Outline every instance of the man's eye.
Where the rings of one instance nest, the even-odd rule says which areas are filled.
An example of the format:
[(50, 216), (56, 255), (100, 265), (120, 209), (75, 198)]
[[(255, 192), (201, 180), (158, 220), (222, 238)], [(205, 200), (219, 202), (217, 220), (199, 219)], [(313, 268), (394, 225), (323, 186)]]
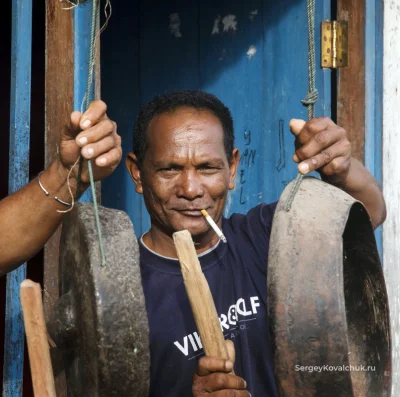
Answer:
[(202, 171), (214, 172), (218, 170), (218, 168), (217, 167), (209, 166), (203, 166), (198, 169)]
[(165, 167), (167, 168), (163, 168), (159, 169), (159, 171), (168, 172), (172, 172), (177, 170), (176, 168), (170, 167)]

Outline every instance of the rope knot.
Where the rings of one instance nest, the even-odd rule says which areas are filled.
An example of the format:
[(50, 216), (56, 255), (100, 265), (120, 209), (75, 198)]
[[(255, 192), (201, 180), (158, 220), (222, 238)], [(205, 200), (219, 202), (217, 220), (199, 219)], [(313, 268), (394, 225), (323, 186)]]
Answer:
[(305, 106), (309, 106), (313, 105), (317, 102), (318, 98), (318, 91), (317, 89), (313, 89), (313, 90), (309, 92), (304, 100), (301, 100), (301, 103)]
[[(315, 86), (316, 69), (315, 48), (315, 0), (307, 0), (307, 10), (308, 32), (308, 83), (309, 91), (305, 99), (300, 102), (304, 105), (308, 107), (308, 119), (310, 120), (314, 118), (315, 106), (314, 106), (318, 99), (318, 92)], [(290, 211), (293, 202), (304, 176), (303, 174), (299, 173), (298, 174), (289, 195), (286, 200), (285, 207), (285, 211)]]

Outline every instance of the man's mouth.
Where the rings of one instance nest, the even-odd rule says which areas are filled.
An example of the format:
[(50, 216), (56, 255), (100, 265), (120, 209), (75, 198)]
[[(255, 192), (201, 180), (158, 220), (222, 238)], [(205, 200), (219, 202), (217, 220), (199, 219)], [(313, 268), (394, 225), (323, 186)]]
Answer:
[(175, 210), (178, 212), (186, 216), (197, 217), (202, 217), (202, 215), (201, 210), (204, 208), (199, 209), (195, 208), (197, 209), (183, 209)]

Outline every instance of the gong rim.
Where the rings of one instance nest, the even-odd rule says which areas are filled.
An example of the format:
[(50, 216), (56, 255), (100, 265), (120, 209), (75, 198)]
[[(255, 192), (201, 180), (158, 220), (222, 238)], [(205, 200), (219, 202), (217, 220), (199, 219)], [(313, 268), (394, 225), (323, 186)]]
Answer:
[[(93, 206), (89, 203), (77, 203), (74, 209), (64, 221), (60, 247), (60, 290), (61, 298), (54, 312), (52, 323), (57, 318), (57, 340), (61, 341), (68, 387), (79, 396), (107, 397), (114, 396), (122, 397), (147, 395), (149, 387), (150, 354), (149, 347), (148, 324), (140, 273), (139, 250), (132, 223), (126, 213), (99, 206), (99, 214), (103, 236), (103, 242), (106, 264), (102, 266), (98, 236)], [(73, 313), (70, 325), (60, 321), (67, 309)], [(55, 327), (50, 324), (49, 330)]]
[[(289, 212), (285, 211), (284, 206), (293, 184), (288, 185), (281, 197), (275, 212), (271, 234), (268, 267), (268, 309), (270, 321), (270, 330), (273, 343), (275, 373), (277, 386), (282, 396), (309, 397), (313, 396), (330, 397), (341, 395), (357, 397), (366, 396), (389, 396), (391, 380), (390, 368), (391, 362), (390, 321), (386, 288), (372, 228), (367, 212), (360, 202), (338, 189), (315, 178), (305, 178)], [(374, 281), (379, 282), (380, 318), (385, 324), (386, 338), (375, 329), (376, 342), (370, 342), (369, 348), (378, 348), (381, 360), (385, 361), (384, 369), (380, 363), (374, 374), (370, 373), (360, 381), (360, 376), (355, 376), (354, 371), (346, 371), (353, 361), (348, 357), (355, 345), (367, 356), (361, 348), (362, 344), (355, 335), (362, 330), (357, 321), (350, 321), (357, 314), (349, 305), (350, 294), (345, 295), (345, 280), (351, 278), (343, 259), (343, 249), (350, 235), (358, 229), (357, 242), (366, 240), (371, 264), (374, 271)], [(362, 219), (362, 228), (353, 226)], [(325, 370), (325, 365), (332, 367), (334, 371)], [(320, 372), (315, 371), (315, 367), (324, 369)], [(360, 382), (368, 387), (360, 387)], [(341, 366), (343, 371), (336, 370)]]

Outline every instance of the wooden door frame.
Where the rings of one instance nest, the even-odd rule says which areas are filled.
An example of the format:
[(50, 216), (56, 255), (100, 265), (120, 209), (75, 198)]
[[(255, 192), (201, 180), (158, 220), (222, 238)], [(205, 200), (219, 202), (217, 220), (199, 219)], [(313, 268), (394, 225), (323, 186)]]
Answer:
[[(62, 3), (58, 0), (46, 0), (46, 124), (45, 134), (46, 138), (46, 165), (50, 164), (57, 154), (57, 147), (59, 139), (59, 134), (74, 107), (74, 27), (73, 12), (62, 10)], [(348, 67), (335, 72), (336, 76), (336, 110), (337, 123), (346, 129), (350, 137), (354, 156), (364, 163), (366, 139), (366, 117), (368, 117), (366, 75), (367, 77), (365, 48), (366, 34), (366, 3), (376, 0), (337, 0), (337, 19), (349, 21), (349, 63)], [(44, 279), (44, 297), (46, 314), (48, 315), (59, 296), (58, 285), (58, 264), (60, 227), (47, 244), (45, 248)], [(57, 381), (57, 396), (66, 396), (65, 383), (62, 375)], [(95, 82), (100, 83), (99, 73)]]
[(337, 120), (337, 124), (344, 128), (347, 132), (351, 142), (353, 156), (364, 163), (365, 127), (365, 50), (365, 0), (356, 1), (352, 0), (337, 0), (337, 21), (348, 21), (348, 38), (349, 62), (347, 67), (341, 68), (336, 71), (337, 83), (336, 116)]
[[(92, 11), (91, 3), (85, 3), (73, 10), (69, 9), (66, 5), (58, 0), (46, 0), (46, 59), (45, 82), (45, 162), (47, 167), (57, 156), (60, 133), (68, 121), (73, 110), (80, 110), (87, 86), (89, 55), (91, 16)], [(59, 297), (59, 246), (62, 226), (60, 226), (45, 246), (44, 253), (44, 307), (47, 318)], [(55, 349), (52, 356), (55, 376), (57, 397), (66, 397), (67, 394), (62, 356)], [(96, 98), (100, 98), (100, 52), (97, 46), (96, 53), (94, 88), (94, 94)], [(82, 196), (80, 201), (92, 201), (91, 192), (89, 188)], [(96, 183), (97, 201), (100, 202), (100, 183)]]
[[(382, 125), (383, 121), (382, 104), (383, 90), (382, 86), (383, 28), (383, 2), (379, 0), (337, 0), (336, 7), (336, 19), (348, 21), (349, 62), (348, 66), (337, 70), (334, 74), (334, 80), (337, 86), (331, 91), (336, 91), (336, 108), (333, 112), (336, 116), (336, 122), (346, 130), (351, 142), (353, 156), (362, 162), (382, 186), (382, 144), (383, 140)], [(379, 251), (382, 257), (383, 248), (382, 233), (382, 226), (376, 232), (376, 238)]]
[[(74, 41), (72, 12), (62, 10), (59, 0), (47, 0), (46, 57), (46, 166), (52, 161), (57, 153), (57, 147), (60, 129), (74, 107)], [(337, 90), (336, 109), (337, 123), (347, 130), (351, 141), (354, 156), (364, 163), (366, 106), (366, 89), (365, 26), (365, 0), (357, 2), (353, 0), (337, 0), (337, 19), (349, 21), (349, 66), (336, 71)], [(48, 295), (46, 307), (51, 307), (49, 300), (58, 296), (57, 284), (58, 276), (58, 248), (51, 244), (60, 237), (56, 235), (48, 244), (46, 248), (45, 285)], [(51, 294), (54, 289), (55, 295)]]
[[(63, 4), (58, 0), (46, 0), (46, 55), (45, 78), (45, 161), (46, 168), (53, 162), (57, 155), (60, 134), (73, 109), (74, 77), (74, 59), (73, 20), (72, 11), (62, 10)], [(46, 317), (48, 317), (59, 296), (58, 272), (59, 268), (59, 244), (61, 233), (61, 225), (47, 243), (44, 249), (44, 276), (43, 283), (44, 293), (43, 297)], [(55, 350), (52, 355), (57, 396), (63, 397), (67, 396), (65, 377), (62, 369), (62, 359)]]

